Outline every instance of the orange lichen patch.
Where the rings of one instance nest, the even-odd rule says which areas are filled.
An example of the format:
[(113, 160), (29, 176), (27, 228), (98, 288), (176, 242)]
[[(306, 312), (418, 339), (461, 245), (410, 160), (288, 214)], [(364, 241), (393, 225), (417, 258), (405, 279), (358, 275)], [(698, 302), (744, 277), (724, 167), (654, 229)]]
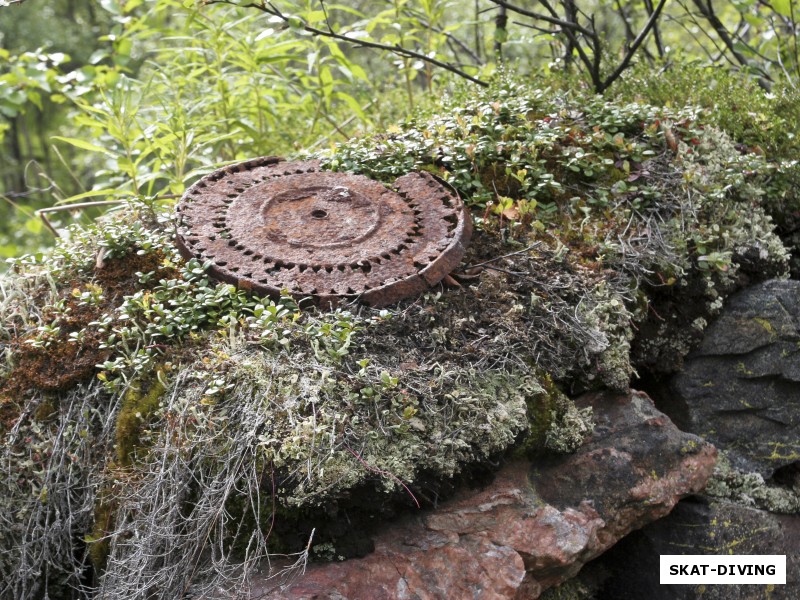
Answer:
[[(157, 252), (143, 255), (132, 253), (119, 258), (105, 260), (94, 272), (94, 282), (74, 280), (63, 286), (59, 295), (59, 306), (43, 310), (45, 325), (53, 329), (45, 342), (32, 335), (13, 340), (11, 344), (15, 366), (0, 387), (0, 421), (4, 424), (12, 423), (19, 414), (18, 400), (25, 391), (34, 388), (46, 391), (64, 390), (90, 378), (96, 372), (96, 365), (108, 359), (112, 351), (101, 347), (108, 337), (90, 324), (113, 310), (124, 296), (134, 294), (141, 286), (137, 273), (155, 272), (154, 280), (176, 277), (178, 272), (173, 266), (164, 266), (163, 254)], [(89, 290), (95, 297), (88, 301), (81, 296)]]
[(180, 272), (173, 266), (164, 266), (164, 256), (161, 250), (147, 254), (131, 253), (122, 257), (103, 261), (102, 266), (95, 268), (95, 281), (102, 287), (109, 302), (115, 303), (126, 295), (131, 295), (143, 287), (139, 282), (139, 277), (135, 274), (155, 272), (154, 281), (164, 278), (177, 278)]
[(21, 404), (13, 397), (4, 393), (0, 393), (0, 431), (7, 431), (12, 427), (19, 417), (21, 410)]

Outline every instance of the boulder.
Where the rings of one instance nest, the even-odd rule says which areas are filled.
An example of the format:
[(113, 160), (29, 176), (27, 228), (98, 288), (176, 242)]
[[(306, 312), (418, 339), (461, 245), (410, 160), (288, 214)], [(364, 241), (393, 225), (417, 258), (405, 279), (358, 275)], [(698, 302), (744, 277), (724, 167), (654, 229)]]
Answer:
[(715, 464), (716, 449), (696, 436), (679, 431), (643, 392), (631, 392), (620, 395), (597, 393), (584, 395), (575, 402), (580, 407), (592, 406), (596, 426), (579, 450), (572, 454), (538, 459), (516, 458), (502, 468), (491, 485), (482, 490), (464, 490), (438, 508), (414, 514), (384, 527), (374, 538), (375, 551), (362, 559), (311, 564), (303, 574), (283, 583), (276, 578), (252, 581), (253, 598), (292, 599), (369, 599), (536, 598), (545, 589), (574, 576), (584, 564), (601, 554), (628, 533), (666, 515), (680, 498), (702, 489)]
[[(670, 515), (632, 534), (598, 561), (610, 575), (597, 597), (618, 600), (696, 600), (760, 600), (766, 598), (773, 600), (792, 600), (799, 597), (800, 583), (800, 515), (779, 515), (729, 502), (698, 497), (681, 501)], [(742, 555), (784, 554), (787, 558), (787, 585), (659, 585), (659, 556), (670, 554), (731, 554)], [(596, 570), (599, 565), (593, 564), (588, 570)]]
[(744, 472), (759, 472), (766, 480), (779, 468), (800, 460), (800, 315), (800, 281), (771, 280), (742, 291), (730, 297), (720, 318), (708, 327), (700, 347), (686, 359), (683, 370), (671, 380), (667, 403), (662, 407), (682, 429), (699, 435), (726, 451), (733, 467)]

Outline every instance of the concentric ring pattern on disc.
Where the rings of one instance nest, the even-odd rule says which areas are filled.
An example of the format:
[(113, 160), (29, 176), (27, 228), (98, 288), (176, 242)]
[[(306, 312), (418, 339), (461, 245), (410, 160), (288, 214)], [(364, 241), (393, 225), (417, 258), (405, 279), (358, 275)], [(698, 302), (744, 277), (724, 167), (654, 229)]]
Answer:
[(428, 173), (416, 172), (400, 177), (389, 187), (361, 175), (320, 171), (318, 161), (286, 162), (272, 156), (231, 165), (208, 175), (189, 188), (179, 203), (177, 244), (184, 257), (210, 262), (209, 275), (242, 288), (275, 297), (287, 289), (295, 298), (312, 298), (321, 303), (359, 300), (374, 306), (384, 306), (424, 291), (447, 275), (460, 262), (471, 234), (471, 221), (462, 201)]

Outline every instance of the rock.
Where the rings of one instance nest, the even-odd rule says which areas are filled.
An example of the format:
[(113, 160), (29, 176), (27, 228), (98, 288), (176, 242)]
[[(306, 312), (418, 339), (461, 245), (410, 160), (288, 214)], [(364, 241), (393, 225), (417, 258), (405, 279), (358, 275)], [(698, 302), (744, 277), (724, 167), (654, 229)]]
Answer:
[(701, 490), (714, 467), (716, 449), (695, 436), (679, 431), (644, 393), (632, 392), (620, 396), (601, 393), (585, 395), (575, 402), (580, 407), (592, 406), (597, 426), (581, 448), (574, 454), (540, 460), (516, 459), (505, 466), (487, 489), (463, 491), (436, 509), (408, 517), (383, 529), (374, 539), (375, 552), (364, 558), (335, 563), (312, 564), (302, 576), (282, 586), (266, 581), (253, 581), (253, 597), (279, 599), (366, 599), (535, 598), (545, 589), (574, 576), (586, 562), (601, 554), (629, 532), (667, 514), (682, 496)]
[(734, 468), (747, 472), (759, 472), (766, 480), (778, 468), (800, 460), (800, 333), (800, 282), (773, 280), (751, 287), (731, 297), (719, 319), (708, 327), (700, 347), (686, 359), (683, 371), (673, 378), (670, 385), (671, 401), (662, 407), (682, 429), (700, 435), (720, 448), (725, 448)]
[[(693, 600), (701, 597), (705, 600), (752, 600), (768, 598), (772, 600), (790, 600), (800, 597), (800, 515), (778, 515), (728, 502), (712, 501), (699, 497), (681, 501), (670, 515), (632, 534), (596, 562), (613, 574), (606, 580), (597, 598), (620, 600)], [(786, 585), (659, 585), (659, 556), (667, 554), (728, 554), (732, 552), (738, 555), (784, 554), (787, 558), (787, 574)], [(598, 564), (592, 564), (587, 571), (597, 570)]]

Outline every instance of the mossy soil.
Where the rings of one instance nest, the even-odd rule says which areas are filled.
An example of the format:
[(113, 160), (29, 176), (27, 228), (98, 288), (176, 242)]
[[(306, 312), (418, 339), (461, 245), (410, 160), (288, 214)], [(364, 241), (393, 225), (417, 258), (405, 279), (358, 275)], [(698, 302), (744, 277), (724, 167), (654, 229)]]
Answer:
[[(39, 328), (51, 328), (52, 334), (39, 342), (36, 335), (29, 333), (28, 324), (20, 324), (26, 333), (9, 341), (12, 358), (11, 369), (2, 380), (0, 389), (0, 427), (9, 428), (23, 409), (20, 402), (32, 389), (48, 392), (64, 391), (90, 379), (98, 373), (98, 365), (108, 359), (112, 352), (105, 343), (108, 337), (92, 325), (105, 313), (115, 308), (124, 296), (132, 294), (140, 288), (137, 273), (151, 271), (161, 277), (175, 274), (175, 270), (162, 268), (161, 263), (164, 257), (160, 253), (146, 254), (131, 253), (118, 258), (98, 262), (90, 278), (75, 279), (58, 284), (53, 298), (48, 299), (48, 287), (39, 287), (34, 302), (43, 308), (39, 317)], [(92, 301), (85, 300), (87, 294), (93, 297)]]

